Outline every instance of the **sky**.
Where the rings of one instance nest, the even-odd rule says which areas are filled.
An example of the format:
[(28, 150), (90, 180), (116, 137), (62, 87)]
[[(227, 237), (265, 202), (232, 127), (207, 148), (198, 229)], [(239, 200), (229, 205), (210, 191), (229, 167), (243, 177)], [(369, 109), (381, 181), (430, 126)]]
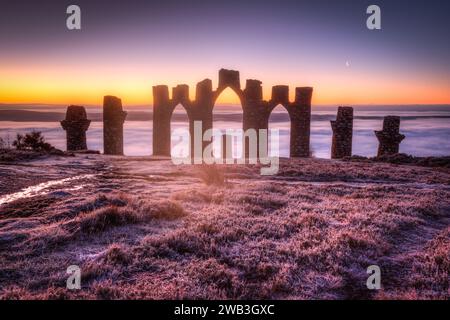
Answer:
[[(337, 105), (386, 104), (450, 104), (450, 18), (450, 1), (363, 0), (315, 1), (190, 0), (141, 1), (49, 0), (0, 0), (0, 103), (30, 103), (100, 105), (104, 95), (115, 95), (121, 97), (125, 105), (148, 105), (152, 103), (152, 86), (162, 84), (172, 87), (182, 83), (189, 84), (191, 100), (195, 98), (195, 83), (209, 77), (217, 87), (218, 69), (223, 68), (239, 70), (241, 74), (241, 85), (245, 86), (245, 79), (257, 79), (263, 82), (264, 97), (269, 100), (272, 85), (290, 85), (291, 100), (297, 86), (314, 86), (313, 103)], [(75, 3), (81, 7), (81, 30), (67, 30), (66, 25), (66, 7)], [(367, 7), (376, 3), (381, 9), (381, 30), (370, 30), (366, 27)], [(218, 103), (238, 103), (237, 97), (229, 89), (220, 96)]]

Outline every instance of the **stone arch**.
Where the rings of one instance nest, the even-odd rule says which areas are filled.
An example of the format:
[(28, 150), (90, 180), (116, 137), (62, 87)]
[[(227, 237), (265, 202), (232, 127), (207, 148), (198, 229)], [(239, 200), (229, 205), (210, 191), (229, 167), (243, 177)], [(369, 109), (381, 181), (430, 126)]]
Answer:
[[(279, 104), (271, 106), (270, 112), (268, 118), (268, 127), (269, 137), (271, 134), (271, 130), (275, 127), (280, 130), (280, 136), (279, 147), (283, 147), (284, 143), (283, 142), (283, 130), (287, 131), (287, 149), (288, 151), (286, 155), (281, 152), (277, 153), (278, 156), (285, 156), (289, 157), (290, 153), (290, 141), (291, 139), (290, 135), (292, 123), (290, 114), (288, 106), (280, 103)], [(283, 129), (282, 126), (274, 124), (271, 120), (275, 119), (281, 121), (286, 116), (286, 120), (289, 124), (288, 127)], [(270, 151), (270, 147), (275, 147), (269, 141), (268, 146)], [(280, 110), (278, 111), (275, 110)]]
[(274, 108), (279, 105), (282, 105), (288, 112), (290, 120), (290, 146), (289, 157), (310, 157), (310, 133), (311, 111), (311, 101), (313, 89), (310, 87), (297, 87), (295, 90), (295, 98), (294, 102), (289, 102), (289, 87), (285, 85), (278, 85), (273, 87), (272, 88), (272, 97), (268, 104), (267, 110), (263, 120), (264, 128), (268, 129), (268, 123), (270, 115)]
[(190, 115), (191, 111), (191, 107), (185, 103), (179, 102), (173, 102), (170, 107), (169, 110), (170, 116), (169, 114), (170, 120), (171, 122), (175, 110), (179, 107), (185, 111), (187, 116), (187, 123), (189, 123), (191, 117)]
[[(310, 144), (311, 100), (313, 89), (309, 87), (296, 87), (294, 103), (289, 101), (289, 86), (273, 86), (272, 91), (272, 97), (270, 101), (263, 100), (261, 82), (253, 79), (247, 80), (245, 90), (241, 89), (239, 71), (222, 69), (219, 72), (219, 83), (216, 90), (212, 90), (212, 80), (206, 79), (196, 85), (196, 96), (194, 101), (189, 101), (189, 87), (185, 85), (179, 85), (173, 89), (172, 99), (169, 98), (169, 91), (167, 86), (153, 86), (154, 103), (153, 116), (153, 155), (170, 156), (170, 123), (173, 111), (178, 104), (182, 104), (188, 114), (191, 137), (191, 155), (194, 159), (201, 158), (204, 154), (194, 154), (193, 149), (195, 145), (193, 131), (195, 121), (200, 121), (202, 125), (202, 132), (212, 128), (213, 122), (213, 109), (220, 94), (227, 88), (231, 88), (238, 96), (243, 110), (243, 130), (253, 129), (257, 130), (268, 129), (269, 116), (274, 108), (280, 104), (287, 109), (291, 121), (290, 138), (290, 157), (310, 157)], [(199, 153), (211, 142), (203, 141)]]
[[(239, 114), (239, 119), (231, 119), (232, 122), (234, 122), (240, 125), (240, 129), (242, 129), (244, 120), (243, 109), (243, 93), (241, 90), (237, 90), (230, 86), (219, 89), (215, 92), (214, 103), (212, 117), (213, 122), (212, 123), (212, 129), (219, 129), (222, 131), (222, 135), (226, 135), (225, 129), (228, 129), (229, 127), (218, 126), (217, 122), (221, 121), (217, 108), (218, 108), (218, 100), (227, 90), (231, 91), (233, 95), (238, 97), (240, 108), (236, 106), (236, 110), (234, 110), (233, 114)], [(242, 142), (238, 140), (234, 135), (232, 141), (228, 141), (228, 143), (232, 142), (232, 146), (228, 146), (234, 150), (237, 146), (238, 154), (240, 154), (242, 146)], [(221, 150), (217, 149), (217, 142), (213, 141), (215, 144), (214, 153), (215, 151), (215, 157), (219, 157), (218, 156), (217, 152), (223, 152), (223, 145)], [(225, 121), (230, 121), (230, 120), (222, 120)], [(236, 146), (236, 140), (238, 142)], [(223, 143), (223, 140), (220, 141)]]
[(213, 94), (212, 102), (214, 107), (218, 98), (225, 89), (229, 88), (234, 91), (239, 98), (242, 107), (244, 106), (245, 98), (244, 93), (241, 89), (239, 71), (234, 70), (220, 69), (219, 72), (219, 82), (218, 86), (216, 90)]
[(238, 96), (240, 103), (241, 106), (245, 105), (244, 104), (244, 94), (242, 90), (231, 86), (227, 86), (225, 87), (219, 88), (214, 92), (213, 101), (213, 105), (214, 107), (217, 103), (217, 101), (220, 96), (225, 90), (230, 89)]
[(168, 86), (163, 85), (153, 87), (153, 94), (154, 98), (153, 109), (153, 155), (166, 156), (170, 157), (171, 153), (171, 122), (173, 113), (176, 107), (180, 105), (186, 110), (190, 131), (193, 117), (192, 112), (192, 105), (189, 99), (189, 87), (186, 85), (179, 85), (172, 90), (172, 99), (170, 99)]
[(184, 84), (180, 85), (175, 86), (177, 87), (172, 88), (172, 98), (170, 101), (170, 109), (171, 117), (176, 107), (180, 105), (186, 111), (188, 118), (189, 121), (191, 117), (191, 114), (192, 104), (189, 98), (189, 86)]
[[(173, 153), (174, 147), (181, 143), (180, 141), (174, 141), (174, 137), (172, 134), (174, 130), (179, 129), (186, 130), (190, 133), (190, 120), (188, 111), (189, 109), (182, 103), (175, 104), (175, 101), (172, 108), (171, 113), (169, 124), (171, 136), (170, 137), (170, 142), (171, 142), (170, 146), (171, 156), (184, 157), (189, 156), (190, 148), (190, 140), (188, 145), (182, 147), (186, 147), (188, 151), (189, 150), (188, 154), (178, 154), (174, 155)], [(174, 127), (174, 122), (178, 124)], [(186, 119), (182, 116), (185, 115)], [(181, 111), (179, 113), (176, 111)]]

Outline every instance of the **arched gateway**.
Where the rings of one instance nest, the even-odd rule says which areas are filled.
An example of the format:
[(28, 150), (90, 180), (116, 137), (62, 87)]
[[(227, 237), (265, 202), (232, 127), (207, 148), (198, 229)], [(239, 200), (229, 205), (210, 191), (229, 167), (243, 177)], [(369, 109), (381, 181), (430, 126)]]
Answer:
[[(278, 105), (282, 105), (288, 112), (291, 124), (290, 157), (310, 157), (310, 138), (311, 102), (313, 87), (296, 87), (295, 101), (289, 102), (289, 86), (273, 86), (272, 91), (272, 96), (270, 101), (263, 100), (261, 81), (255, 80), (247, 80), (245, 89), (241, 90), (239, 71), (220, 69), (219, 74), (219, 84), (217, 89), (213, 91), (211, 79), (205, 79), (197, 84), (195, 100), (191, 101), (189, 97), (189, 87), (185, 85), (179, 85), (172, 89), (172, 98), (170, 99), (168, 86), (164, 85), (154, 86), (153, 91), (154, 100), (153, 113), (153, 155), (170, 156), (171, 137), (170, 122), (175, 107), (180, 104), (186, 109), (189, 120), (189, 125), (191, 136), (191, 155), (193, 155), (193, 140), (194, 121), (201, 121), (203, 132), (212, 128), (213, 118), (213, 109), (218, 96), (227, 88), (231, 88), (239, 97), (243, 110), (243, 130), (252, 129), (268, 129), (269, 116), (274, 108)], [(211, 142), (203, 142), (205, 146)]]

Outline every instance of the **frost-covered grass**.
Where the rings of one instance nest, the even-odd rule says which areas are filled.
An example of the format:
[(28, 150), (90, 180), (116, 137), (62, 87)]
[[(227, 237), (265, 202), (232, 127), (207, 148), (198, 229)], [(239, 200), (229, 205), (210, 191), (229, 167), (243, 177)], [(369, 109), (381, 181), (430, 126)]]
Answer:
[[(7, 299), (91, 298), (106, 299), (406, 299), (449, 299), (450, 245), (450, 173), (447, 169), (422, 168), (412, 166), (319, 160), (285, 160), (277, 177), (260, 177), (258, 167), (240, 167), (214, 168), (213, 177), (219, 172), (227, 183), (209, 183), (199, 176), (198, 168), (170, 166), (169, 162), (121, 159), (112, 169), (99, 177), (86, 188), (57, 197), (51, 194), (11, 204), (1, 210), (8, 210), (8, 214), (0, 218), (0, 297)], [(73, 264), (79, 265), (82, 271), (82, 289), (76, 292), (65, 289), (66, 267)], [(366, 289), (367, 267), (374, 264), (380, 265), (383, 290), (373, 291)], [(20, 207), (27, 208), (27, 215), (18, 214)]]

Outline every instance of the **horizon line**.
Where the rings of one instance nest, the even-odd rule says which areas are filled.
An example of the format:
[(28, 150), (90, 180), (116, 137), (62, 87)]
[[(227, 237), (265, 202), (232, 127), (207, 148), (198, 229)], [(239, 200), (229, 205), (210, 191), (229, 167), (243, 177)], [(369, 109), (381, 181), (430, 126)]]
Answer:
[[(340, 103), (318, 104), (311, 104), (311, 106), (322, 107), (334, 107), (343, 106), (366, 107), (391, 107), (398, 106), (396, 107), (405, 106), (435, 106), (450, 107), (450, 102), (446, 103), (418, 103), (384, 104), (368, 103), (350, 104)], [(78, 105), (86, 107), (102, 107), (102, 104), (86, 104), (80, 103), (68, 104), (46, 103), (40, 102), (26, 103), (28, 102), (20, 103), (8, 103), (0, 102), (0, 106), (27, 106), (25, 105), (33, 106), (45, 106), (64, 107), (72, 105)], [(135, 107), (153, 107), (153, 104), (123, 104), (124, 106)], [(234, 106), (241, 107), (241, 103), (218, 103), (214, 106)]]

